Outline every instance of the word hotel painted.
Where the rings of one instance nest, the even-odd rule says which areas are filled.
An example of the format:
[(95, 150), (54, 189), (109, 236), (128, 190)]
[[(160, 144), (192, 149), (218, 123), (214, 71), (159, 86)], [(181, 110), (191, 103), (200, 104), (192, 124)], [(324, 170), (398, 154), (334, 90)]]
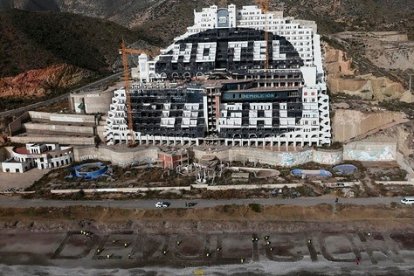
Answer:
[(329, 98), (326, 91), (325, 75), (323, 70), (320, 40), (315, 22), (284, 17), (282, 12), (272, 12), (264, 13), (256, 6), (245, 6), (239, 10), (232, 4), (226, 8), (210, 7), (194, 13), (194, 25), (188, 28), (186, 33), (176, 38), (172, 44), (162, 51), (160, 55), (151, 60), (146, 54), (139, 55), (138, 66), (132, 70), (133, 83), (128, 96), (131, 102), (133, 133), (128, 128), (127, 106), (129, 102), (124, 88), (115, 91), (106, 124), (105, 137), (108, 144), (126, 143), (130, 139), (134, 139), (138, 144), (167, 145), (190, 145), (211, 144), (233, 146), (279, 147), (314, 145), (318, 146), (331, 144), (331, 132), (329, 112)]

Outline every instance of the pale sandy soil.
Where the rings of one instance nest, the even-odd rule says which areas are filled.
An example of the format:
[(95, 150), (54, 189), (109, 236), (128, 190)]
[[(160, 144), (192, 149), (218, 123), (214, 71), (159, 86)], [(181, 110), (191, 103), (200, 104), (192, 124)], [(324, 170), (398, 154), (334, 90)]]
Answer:
[(24, 189), (29, 187), (36, 181), (40, 179), (50, 171), (51, 170), (43, 170), (33, 169), (23, 174), (18, 174), (4, 173), (0, 170), (0, 192), (11, 188), (20, 189)]

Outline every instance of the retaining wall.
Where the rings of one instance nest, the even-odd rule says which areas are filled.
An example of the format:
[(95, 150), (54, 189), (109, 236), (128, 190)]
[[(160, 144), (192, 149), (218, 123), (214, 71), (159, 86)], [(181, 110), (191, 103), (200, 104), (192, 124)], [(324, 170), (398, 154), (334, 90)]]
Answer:
[(94, 127), (80, 126), (56, 125), (44, 124), (29, 123), (25, 123), (23, 127), (27, 130), (56, 132), (57, 133), (76, 133), (84, 135), (94, 135)]
[(414, 186), (414, 181), (374, 181), (378, 184), (389, 185), (395, 185), (410, 186)]
[[(157, 191), (181, 190), (185, 190), (189, 191), (191, 190), (191, 186), (186, 186), (188, 187), (158, 187), (148, 188), (144, 187), (136, 188), (113, 188), (91, 189), (84, 189), (83, 191), (86, 193), (136, 193), (140, 192)], [(70, 189), (66, 190), (51, 190), (50, 192), (53, 194), (71, 194), (76, 193), (81, 191), (81, 189)]]
[[(294, 188), (303, 186), (303, 184), (293, 183), (288, 183), (284, 184), (266, 184), (260, 185), (256, 184), (244, 185), (227, 185), (207, 186), (206, 189), (209, 190), (215, 191), (228, 190), (244, 190), (265, 189), (280, 189), (286, 186), (290, 188)], [(198, 186), (193, 186), (196, 187)]]
[[(169, 187), (154, 187), (122, 188), (113, 188), (91, 189), (84, 189), (83, 191), (86, 193), (133, 193), (153, 191), (160, 191), (183, 190), (189, 191), (192, 189), (199, 189), (197, 188), (205, 189), (213, 191), (230, 190), (244, 190), (248, 189), (252, 190), (257, 189), (278, 189), (286, 187), (293, 188), (299, 187), (304, 185), (303, 184), (293, 183), (288, 183), (286, 184), (274, 184), (252, 185), (221, 185), (217, 186), (199, 185), (194, 185), (182, 187), (175, 187), (177, 186)], [(50, 192), (53, 194), (71, 194), (76, 193), (81, 191), (81, 189), (69, 189), (65, 190), (51, 190)]]
[(158, 159), (158, 155), (159, 149), (155, 147), (142, 149), (133, 148), (126, 151), (116, 151), (110, 148), (103, 146), (98, 148), (94, 147), (78, 147), (74, 148), (74, 155), (75, 161), (79, 162), (87, 160), (98, 160), (111, 162), (113, 164), (118, 166), (125, 167), (134, 163), (152, 163)]
[(339, 164), (343, 162), (343, 151), (342, 149), (334, 150), (323, 150), (319, 149), (313, 151), (313, 162), (326, 165), (334, 165)]
[(14, 135), (22, 130), (23, 126), (23, 123), (29, 121), (30, 119), (29, 113), (27, 111), (20, 116), (8, 125), (8, 131), (10, 136)]
[(274, 152), (255, 149), (238, 148), (234, 148), (229, 150), (229, 155), (230, 161), (236, 161), (245, 160), (251, 162), (256, 162), (266, 164), (277, 164), (283, 166), (292, 166), (309, 162), (312, 160), (312, 150), (297, 152)]
[(30, 135), (32, 136), (16, 136), (10, 137), (10, 140), (15, 143), (20, 143), (24, 144), (31, 143), (38, 143), (42, 144), (47, 143), (57, 143), (63, 145), (94, 145), (95, 143), (95, 137), (86, 137), (64, 136), (36, 136)]
[[(335, 150), (311, 149), (293, 152), (276, 152), (253, 148), (234, 148), (222, 150), (204, 150), (197, 148), (193, 149), (195, 159), (201, 160), (203, 156), (212, 155), (223, 161), (242, 161), (255, 162), (263, 164), (275, 165), (288, 167), (297, 166), (311, 162), (328, 165), (336, 165), (341, 163), (345, 160), (372, 161), (396, 161), (396, 143), (387, 143), (357, 142), (365, 145), (360, 148), (356, 146)], [(156, 147), (144, 148), (121, 149), (104, 146), (97, 148), (93, 146), (87, 147), (75, 147), (74, 151), (75, 157), (75, 161), (96, 160), (108, 161), (116, 165), (124, 167), (134, 163), (152, 163), (157, 160), (160, 149)]]
[(322, 150), (316, 150), (312, 149), (295, 152), (276, 152), (263, 150), (255, 148), (234, 148), (230, 149), (214, 151), (205, 151), (198, 149), (194, 149), (195, 158), (200, 160), (205, 155), (213, 155), (222, 160), (227, 161), (243, 161), (256, 162), (264, 164), (276, 165), (289, 167), (303, 164), (311, 162), (315, 162), (330, 165), (340, 164), (343, 160), (343, 154), (342, 150), (334, 150), (330, 151)]
[(94, 124), (96, 123), (94, 115), (86, 115), (64, 114), (54, 113), (38, 112), (30, 111), (29, 113), (32, 120), (38, 119), (39, 120), (46, 120), (52, 122), (79, 123), (87, 123)]
[(397, 146), (395, 142), (354, 142), (344, 145), (344, 157), (343, 155), (344, 160), (349, 160), (374, 162), (383, 161), (395, 161), (397, 158)]
[(84, 111), (79, 108), (80, 103), (84, 105), (84, 110), (86, 114), (97, 114), (95, 113), (106, 114), (109, 110), (111, 102), (112, 104), (113, 91), (106, 91), (102, 92), (90, 91), (92, 92), (87, 92), (79, 94), (70, 94), (70, 101), (72, 109), (77, 113), (81, 113)]

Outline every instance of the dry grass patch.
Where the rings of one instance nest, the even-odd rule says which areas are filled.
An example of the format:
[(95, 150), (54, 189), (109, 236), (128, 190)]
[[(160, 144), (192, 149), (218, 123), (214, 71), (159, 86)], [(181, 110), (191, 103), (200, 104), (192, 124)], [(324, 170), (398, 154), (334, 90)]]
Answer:
[(166, 220), (189, 221), (305, 221), (337, 221), (388, 220), (413, 219), (414, 215), (411, 209), (402, 207), (398, 208), (390, 208), (382, 206), (364, 206), (342, 205), (337, 207), (335, 213), (331, 205), (324, 204), (310, 207), (278, 205), (274, 206), (260, 206), (260, 212), (250, 206), (225, 205), (212, 208), (194, 209), (166, 209), (162, 210), (122, 209), (111, 209), (100, 207), (78, 207), (56, 208), (28, 208), (24, 209), (12, 208), (0, 209), (0, 221), (21, 220), (58, 221), (68, 221), (88, 219), (92, 219), (98, 222), (106, 223), (121, 222), (139, 220)]

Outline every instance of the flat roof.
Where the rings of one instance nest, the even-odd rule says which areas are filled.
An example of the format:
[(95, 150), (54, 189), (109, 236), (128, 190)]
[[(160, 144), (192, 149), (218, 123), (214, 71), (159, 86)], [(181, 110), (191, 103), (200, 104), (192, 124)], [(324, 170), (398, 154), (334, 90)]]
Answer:
[(26, 148), (22, 147), (18, 147), (20, 148), (16, 148), (14, 151), (19, 154), (25, 155), (29, 154), (29, 152)]
[(22, 162), (14, 160), (14, 158), (9, 158), (11, 159), (6, 160), (3, 162), (1, 163), (19, 164), (23, 163)]

